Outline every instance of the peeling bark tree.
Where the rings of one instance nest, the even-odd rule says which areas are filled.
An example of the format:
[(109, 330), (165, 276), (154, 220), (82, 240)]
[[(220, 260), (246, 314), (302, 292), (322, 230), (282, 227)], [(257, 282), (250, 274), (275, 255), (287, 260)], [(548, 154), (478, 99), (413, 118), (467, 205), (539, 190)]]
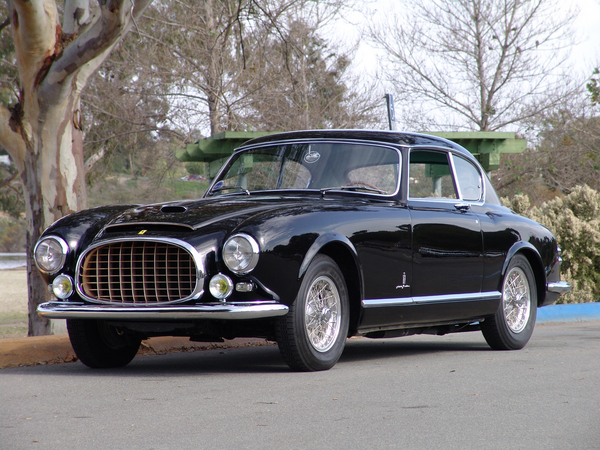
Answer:
[(33, 246), (45, 228), (63, 216), (87, 206), (79, 104), (80, 95), (88, 80), (108, 55), (117, 42), (126, 34), (152, 0), (100, 0), (96, 8), (90, 8), (90, 0), (65, 0), (63, 20), (61, 24), (55, 0), (9, 0), (9, 15), (20, 77), (19, 102), (10, 107), (0, 106), (0, 145), (8, 151), (20, 174), (23, 183), (26, 206), (27, 224), (29, 319), (29, 335), (43, 335), (52, 333), (50, 322), (37, 316), (36, 309), (49, 295), (43, 280), (35, 267), (32, 257)]

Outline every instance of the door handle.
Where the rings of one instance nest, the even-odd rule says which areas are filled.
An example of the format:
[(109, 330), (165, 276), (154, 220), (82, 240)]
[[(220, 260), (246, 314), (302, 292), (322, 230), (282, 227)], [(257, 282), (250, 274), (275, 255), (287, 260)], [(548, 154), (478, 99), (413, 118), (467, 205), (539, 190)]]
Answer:
[(462, 202), (454, 205), (454, 207), (458, 210), (462, 212), (466, 212), (470, 210), (471, 206), (469, 203), (462, 203)]

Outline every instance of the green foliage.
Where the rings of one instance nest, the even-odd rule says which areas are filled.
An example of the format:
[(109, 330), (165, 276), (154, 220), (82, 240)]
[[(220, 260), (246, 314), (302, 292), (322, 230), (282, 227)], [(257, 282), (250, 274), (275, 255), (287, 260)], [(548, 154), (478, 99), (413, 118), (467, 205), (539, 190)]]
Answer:
[(516, 195), (510, 199), (503, 198), (503, 203), (517, 213), (535, 220), (553, 231), (562, 250), (563, 265), (562, 263), (563, 278), (572, 284), (573, 289), (569, 294), (561, 296), (558, 303), (580, 303), (597, 301), (600, 297), (600, 193), (585, 185), (575, 187), (572, 192), (563, 198), (557, 197), (553, 200), (544, 203), (539, 207), (532, 207), (528, 195)]
[(204, 175), (206, 172), (206, 163), (196, 162), (190, 162), (185, 164), (185, 170), (186, 168), (188, 174), (193, 175)]
[(0, 252), (7, 253), (25, 252), (26, 246), (25, 225), (23, 219), (15, 219), (11, 217), (4, 217), (0, 216)]
[[(0, 46), (0, 105), (8, 107), (17, 102), (18, 84), (18, 75), (14, 45), (11, 34), (11, 28), (7, 19), (8, 15), (8, 6), (6, 2), (0, 2)], [(17, 218), (24, 209), (20, 180), (14, 180), (15, 169), (4, 165), (0, 164), (0, 212), (4, 211)], [(0, 155), (6, 155), (5, 151), (0, 146)]]
[(595, 68), (592, 76), (586, 86), (590, 94), (590, 98), (593, 105), (600, 106), (600, 72), (599, 68)]
[[(20, 177), (18, 177), (15, 166), (7, 166), (0, 163), (0, 212), (4, 212), (17, 219), (25, 212), (25, 206), (23, 196), (23, 191)], [(1, 149), (0, 154), (2, 154)]]
[(173, 179), (175, 180), (167, 180), (163, 183), (165, 188), (164, 193), (165, 200), (195, 199), (202, 196), (208, 187), (208, 182), (204, 181), (186, 181)]
[(111, 176), (99, 181), (89, 188), (89, 207), (117, 204), (140, 204), (200, 198), (209, 186), (207, 181), (185, 181), (178, 178), (164, 178), (160, 179), (146, 178), (132, 178), (125, 176)]
[[(16, 93), (17, 93), (16, 87), (18, 86), (18, 74), (16, 64), (16, 58), (13, 40), (11, 34), (11, 28), (8, 21), (0, 24), (0, 104), (7, 106), (17, 101)], [(7, 2), (0, 2), (0, 22), (8, 18), (8, 7)]]

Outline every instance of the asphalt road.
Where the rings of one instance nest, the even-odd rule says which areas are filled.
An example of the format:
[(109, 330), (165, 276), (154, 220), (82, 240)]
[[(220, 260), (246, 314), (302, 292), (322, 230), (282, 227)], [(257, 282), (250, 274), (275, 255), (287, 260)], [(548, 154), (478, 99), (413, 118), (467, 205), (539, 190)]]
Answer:
[(438, 337), (420, 336), (387, 340), (351, 339), (340, 362), (330, 372), (292, 373), (283, 362), (275, 346), (232, 349), (137, 357), (128, 367), (116, 370), (91, 370), (78, 363), (3, 369), (0, 373), (0, 449), (332, 449), (600, 449), (600, 322), (537, 326), (530, 344), (522, 351), (500, 352), (490, 350), (479, 332)]

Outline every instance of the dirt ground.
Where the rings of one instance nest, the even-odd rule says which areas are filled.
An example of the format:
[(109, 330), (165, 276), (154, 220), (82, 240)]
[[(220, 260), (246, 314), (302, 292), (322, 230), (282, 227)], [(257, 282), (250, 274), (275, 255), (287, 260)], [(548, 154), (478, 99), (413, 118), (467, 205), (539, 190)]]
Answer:
[(27, 273), (25, 268), (0, 270), (0, 338), (15, 338), (27, 336), (27, 281), (26, 277)]

